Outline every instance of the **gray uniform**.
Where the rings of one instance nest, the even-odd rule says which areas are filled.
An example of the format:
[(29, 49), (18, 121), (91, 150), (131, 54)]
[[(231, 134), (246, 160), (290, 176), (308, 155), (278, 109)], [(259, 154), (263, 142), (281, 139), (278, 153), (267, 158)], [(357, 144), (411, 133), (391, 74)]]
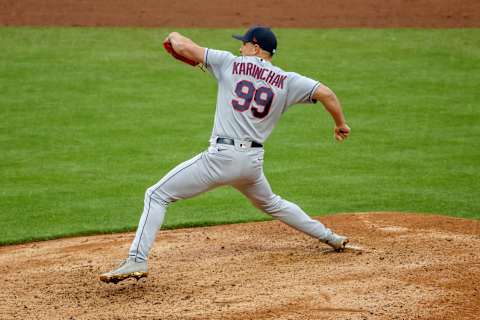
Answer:
[[(177, 200), (190, 198), (219, 186), (230, 185), (242, 192), (256, 207), (296, 229), (323, 241), (329, 238), (332, 232), (321, 223), (312, 219), (295, 204), (274, 194), (263, 172), (263, 147), (258, 146), (266, 141), (280, 117), (292, 105), (298, 103), (313, 103), (312, 94), (321, 83), (295, 73), (284, 71), (267, 61), (255, 56), (246, 56), (236, 57), (229, 52), (207, 49), (204, 56), (205, 65), (218, 82), (218, 96), (213, 130), (208, 149), (176, 167), (146, 191), (143, 211), (137, 231), (128, 255), (138, 261), (146, 261), (156, 235), (162, 224), (167, 206)], [(227, 138), (235, 143), (233, 145), (217, 143), (217, 138)]]

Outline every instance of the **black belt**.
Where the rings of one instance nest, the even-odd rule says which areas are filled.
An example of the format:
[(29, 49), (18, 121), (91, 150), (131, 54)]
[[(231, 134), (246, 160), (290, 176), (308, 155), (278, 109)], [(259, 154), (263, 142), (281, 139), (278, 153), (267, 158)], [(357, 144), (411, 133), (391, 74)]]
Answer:
[[(221, 137), (217, 138), (216, 143), (223, 144), (231, 145), (235, 145), (234, 139), (226, 138), (219, 138)], [(254, 141), (251, 142), (251, 147), (256, 148), (262, 148), (263, 146), (263, 145)]]

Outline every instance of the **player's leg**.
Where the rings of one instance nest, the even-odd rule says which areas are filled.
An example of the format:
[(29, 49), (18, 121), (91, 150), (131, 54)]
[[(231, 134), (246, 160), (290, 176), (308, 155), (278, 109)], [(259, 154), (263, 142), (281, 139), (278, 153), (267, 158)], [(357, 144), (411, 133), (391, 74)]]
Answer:
[(207, 167), (210, 160), (207, 153), (201, 153), (195, 157), (177, 166), (161, 179), (158, 183), (147, 189), (144, 200), (144, 207), (136, 233), (135, 238), (132, 243), (129, 252), (129, 258), (123, 262), (121, 266), (115, 270), (101, 275), (100, 280), (106, 282), (111, 282), (115, 283), (131, 277), (139, 278), (147, 276), (147, 261), (150, 250), (155, 240), (156, 235), (160, 228), (163, 222), (167, 207), (170, 203), (182, 199), (190, 198), (201, 193), (209, 190), (221, 184), (220, 179)]
[(308, 215), (296, 204), (286, 200), (273, 193), (269, 183), (263, 172), (253, 181), (249, 183), (234, 186), (240, 191), (251, 201), (253, 205), (277, 219), (296, 229), (322, 241), (330, 245), (335, 249), (342, 249), (348, 240), (344, 237), (338, 236), (320, 222), (313, 219)]
[(177, 166), (164, 176), (159, 182), (147, 189), (144, 200), (144, 209), (137, 230), (135, 238), (129, 250), (129, 256), (137, 261), (143, 261), (147, 260), (150, 250), (154, 242), (157, 233), (163, 222), (166, 211), (169, 204), (178, 200), (190, 198), (207, 191), (219, 185), (206, 166), (207, 158), (206, 153), (201, 153), (195, 157)]

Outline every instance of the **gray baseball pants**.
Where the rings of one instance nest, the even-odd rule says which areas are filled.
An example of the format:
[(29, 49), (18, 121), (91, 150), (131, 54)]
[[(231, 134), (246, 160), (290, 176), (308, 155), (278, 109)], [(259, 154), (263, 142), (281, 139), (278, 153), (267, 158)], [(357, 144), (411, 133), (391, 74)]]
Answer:
[(174, 168), (157, 183), (148, 189), (145, 194), (144, 207), (135, 238), (130, 248), (129, 256), (137, 261), (147, 260), (151, 248), (155, 240), (156, 235), (163, 222), (166, 210), (169, 204), (178, 200), (190, 198), (217, 187), (225, 185), (231, 185), (240, 191), (251, 201), (254, 206), (296, 229), (320, 240), (325, 240), (333, 233), (321, 223), (310, 218), (301, 208), (273, 193), (271, 188), (263, 172), (263, 148), (256, 148), (250, 147), (250, 142), (236, 140), (234, 145), (218, 144), (214, 143), (205, 151)]

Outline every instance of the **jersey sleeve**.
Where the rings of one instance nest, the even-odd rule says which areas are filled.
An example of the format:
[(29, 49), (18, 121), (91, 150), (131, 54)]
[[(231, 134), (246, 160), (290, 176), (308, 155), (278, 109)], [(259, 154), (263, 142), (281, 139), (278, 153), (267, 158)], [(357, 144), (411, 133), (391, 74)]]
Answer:
[(213, 74), (216, 79), (219, 80), (221, 76), (222, 71), (226, 68), (235, 57), (234, 55), (229, 52), (207, 48), (205, 51), (204, 64), (208, 71)]
[(312, 97), (315, 91), (321, 84), (320, 82), (296, 73), (289, 73), (288, 80), (288, 88), (286, 102), (286, 107), (299, 103), (317, 103)]

